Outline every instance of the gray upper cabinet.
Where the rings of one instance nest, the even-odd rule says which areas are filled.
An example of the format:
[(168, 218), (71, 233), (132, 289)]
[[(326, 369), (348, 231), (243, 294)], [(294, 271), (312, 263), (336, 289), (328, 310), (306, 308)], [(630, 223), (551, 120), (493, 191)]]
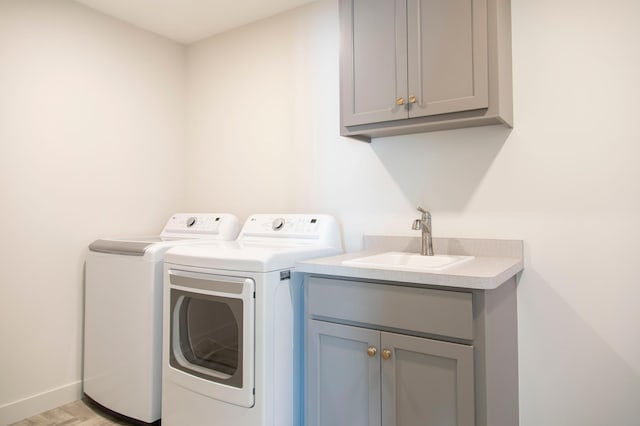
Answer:
[(512, 126), (510, 4), (507, 0), (340, 0), (341, 40), (341, 134), (366, 139), (378, 137), (499, 123)]

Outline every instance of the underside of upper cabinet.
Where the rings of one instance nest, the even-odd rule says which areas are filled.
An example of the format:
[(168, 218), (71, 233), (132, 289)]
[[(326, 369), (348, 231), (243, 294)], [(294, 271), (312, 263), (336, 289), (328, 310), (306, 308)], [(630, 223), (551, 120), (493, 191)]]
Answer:
[(500, 124), (513, 127), (512, 102), (511, 37), (510, 0), (340, 0), (341, 62), (341, 135), (367, 140), (372, 138), (485, 125)]

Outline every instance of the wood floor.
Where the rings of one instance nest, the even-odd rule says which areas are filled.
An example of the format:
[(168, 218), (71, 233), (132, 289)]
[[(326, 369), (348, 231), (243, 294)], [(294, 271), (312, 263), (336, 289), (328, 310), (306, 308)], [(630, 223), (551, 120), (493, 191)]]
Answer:
[(48, 411), (12, 424), (11, 426), (57, 426), (61, 425), (68, 426), (78, 426), (76, 425), (89, 426), (131, 425), (132, 424), (114, 418), (98, 410), (84, 400), (80, 400)]

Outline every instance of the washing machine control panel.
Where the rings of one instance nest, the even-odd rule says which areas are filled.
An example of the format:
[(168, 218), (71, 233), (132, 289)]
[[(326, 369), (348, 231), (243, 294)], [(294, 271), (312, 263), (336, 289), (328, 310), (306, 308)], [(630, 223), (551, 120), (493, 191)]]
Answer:
[(165, 227), (165, 231), (176, 232), (190, 232), (213, 233), (217, 233), (221, 218), (222, 217), (216, 215), (208, 214), (177, 214), (172, 216)]
[(187, 236), (191, 235), (195, 237), (199, 235), (216, 235), (225, 236), (229, 234), (225, 239), (235, 239), (239, 226), (238, 219), (234, 216), (229, 214), (203, 213), (180, 213), (172, 215), (163, 230), (162, 236)]

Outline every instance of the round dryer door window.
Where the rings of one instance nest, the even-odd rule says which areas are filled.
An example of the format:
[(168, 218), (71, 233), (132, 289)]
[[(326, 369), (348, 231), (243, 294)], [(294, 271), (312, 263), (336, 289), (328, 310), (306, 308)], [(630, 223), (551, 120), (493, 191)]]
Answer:
[(171, 293), (173, 316), (175, 320), (173, 325), (171, 363), (173, 367), (203, 378), (238, 388), (242, 387), (243, 318), (242, 313), (242, 299), (230, 299), (181, 291), (173, 289)]

